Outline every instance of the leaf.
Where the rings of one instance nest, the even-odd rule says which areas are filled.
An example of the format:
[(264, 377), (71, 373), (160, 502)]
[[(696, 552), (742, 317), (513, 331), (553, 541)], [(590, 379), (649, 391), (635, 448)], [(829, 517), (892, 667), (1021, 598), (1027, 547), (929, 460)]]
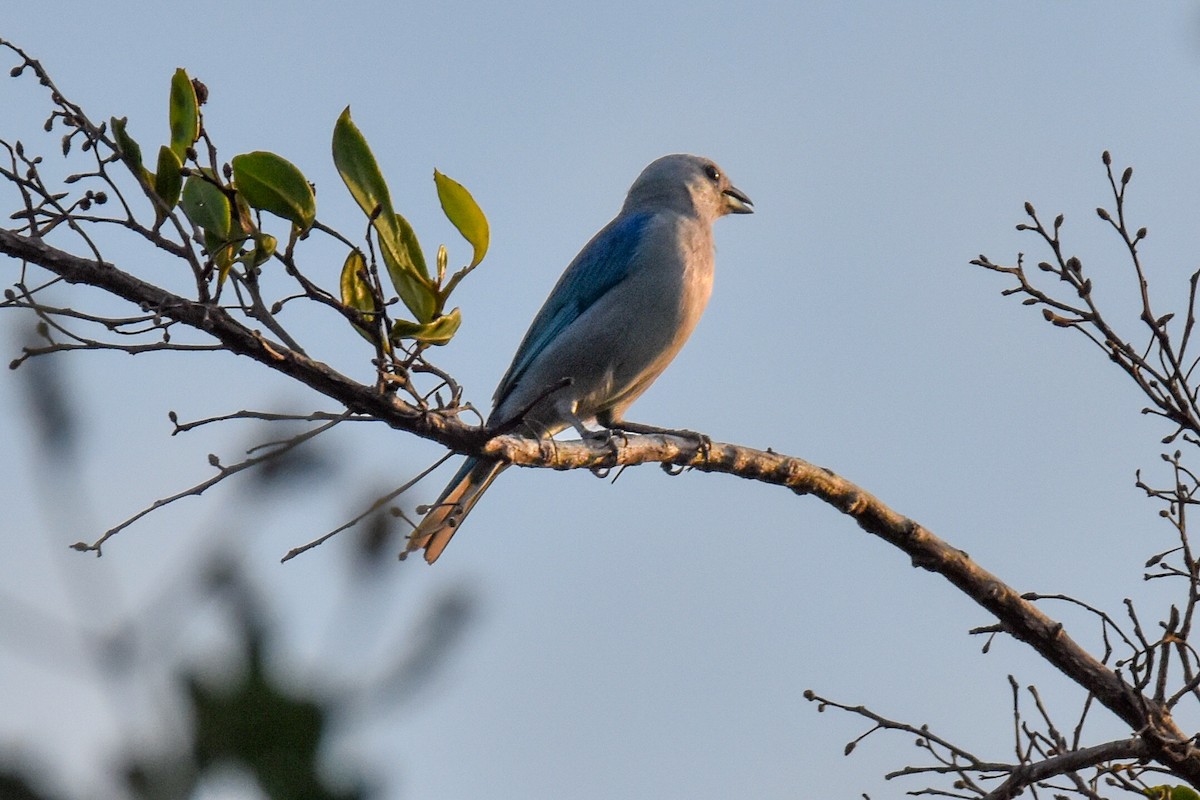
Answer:
[(351, 119), (349, 106), (338, 117), (333, 134), (332, 149), (335, 166), (347, 187), (358, 204), (367, 215), (389, 216), (393, 213), (390, 194), (376, 161), (363, 135)]
[(473, 248), (473, 257), (469, 266), (473, 268), (481, 262), (488, 249), (490, 237), (489, 227), (486, 217), (468, 190), (457, 182), (435, 169), (434, 178), (440, 203), (445, 214), (450, 221)]
[(137, 173), (144, 173), (144, 168), (141, 148), (135, 140), (126, 131), (127, 117), (118, 118), (111, 117), (111, 127), (118, 150), (124, 161)]
[(251, 206), (290, 221), (304, 230), (309, 229), (315, 220), (315, 198), (311, 186), (298, 168), (288, 161), (273, 153), (261, 151), (234, 156), (231, 163), (236, 188)]
[(381, 217), (375, 221), (375, 229), (379, 239), (383, 259), (392, 283), (405, 304), (422, 323), (431, 321), (438, 310), (436, 297), (427, 278), (427, 266), (412, 226), (400, 214), (392, 214), (392, 225), (383, 225)]
[(403, 320), (398, 320), (394, 322), (391, 330), (390, 337), (394, 342), (403, 339), (412, 339), (426, 344), (441, 345), (448, 343), (457, 331), (461, 323), (460, 308), (455, 308), (450, 312), (428, 323), (421, 324)]
[(1171, 785), (1160, 785), (1152, 787), (1143, 790), (1143, 794), (1147, 797), (1153, 800), (1200, 800), (1200, 794), (1188, 787), (1183, 785), (1169, 786)]
[(180, 68), (175, 71), (171, 81), (169, 103), (169, 120), (171, 136), (171, 147), (182, 163), (186, 158), (186, 151), (199, 138), (199, 108), (194, 87), (185, 70)]
[(218, 286), (223, 285), (233, 264), (240, 260), (239, 245), (224, 240), (209, 231), (204, 231), (205, 247), (218, 270)]
[[(366, 279), (366, 263), (362, 252), (356, 249), (350, 252), (345, 261), (340, 275), (340, 292), (343, 305), (356, 309), (363, 313), (369, 321), (373, 322), (376, 311), (375, 297)], [(376, 337), (374, 330), (355, 324), (355, 329), (370, 341), (375, 341)]]
[(174, 208), (179, 201), (183, 180), (180, 170), (182, 166), (180, 159), (170, 147), (163, 145), (159, 151), (157, 165), (153, 183), (155, 192), (163, 201), (169, 210)]
[(230, 233), (231, 211), (229, 200), (225, 193), (206, 178), (199, 175), (192, 175), (184, 182), (181, 199), (181, 205), (185, 214), (191, 222), (223, 242), (227, 241)]
[(422, 324), (431, 321), (437, 310), (437, 300), (433, 293), (425, 261), (411, 226), (393, 210), (389, 190), (366, 140), (352, 121), (348, 106), (339, 117), (334, 130), (332, 148), (335, 166), (353, 197), (370, 219), (378, 237), (382, 256), (392, 282), (402, 301)]
[(259, 266), (264, 263), (275, 253), (277, 246), (277, 241), (276, 237), (263, 233), (256, 233), (253, 238), (255, 246), (250, 256), (252, 266)]

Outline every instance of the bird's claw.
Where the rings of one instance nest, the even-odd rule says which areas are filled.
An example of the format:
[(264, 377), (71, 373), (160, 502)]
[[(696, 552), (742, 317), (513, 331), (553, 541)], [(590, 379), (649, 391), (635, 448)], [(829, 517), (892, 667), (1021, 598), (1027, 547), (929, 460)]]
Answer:
[[(618, 429), (610, 428), (606, 428), (596, 431), (588, 431), (584, 439), (589, 442), (595, 443), (603, 447), (610, 448), (614, 457), (618, 454), (620, 446), (628, 444), (628, 437), (626, 433)], [(619, 435), (621, 442), (618, 444), (617, 439)]]

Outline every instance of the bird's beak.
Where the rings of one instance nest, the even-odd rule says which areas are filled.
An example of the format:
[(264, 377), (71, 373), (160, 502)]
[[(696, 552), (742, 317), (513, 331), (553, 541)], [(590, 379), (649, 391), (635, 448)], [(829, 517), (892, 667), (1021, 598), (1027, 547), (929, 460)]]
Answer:
[(735, 187), (731, 187), (723, 192), (725, 199), (728, 212), (736, 214), (746, 214), (753, 213), (752, 200), (744, 193)]

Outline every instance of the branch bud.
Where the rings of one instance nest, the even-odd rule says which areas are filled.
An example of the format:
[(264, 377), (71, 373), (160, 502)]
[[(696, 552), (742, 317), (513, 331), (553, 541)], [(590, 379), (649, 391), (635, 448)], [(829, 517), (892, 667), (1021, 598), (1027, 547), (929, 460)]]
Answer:
[(1111, 166), (1111, 156), (1108, 150), (1104, 150), (1102, 156), (1102, 160), (1105, 166)]
[(1107, 221), (1111, 221), (1111, 217), (1108, 211), (1102, 207), (1098, 207), (1096, 210), (1097, 215), (1103, 220)]
[(1031, 216), (1031, 217), (1035, 215), (1035, 211), (1034, 207), (1030, 202), (1026, 201), (1024, 205), (1024, 209), (1027, 215)]
[(1133, 173), (1133, 167), (1126, 167), (1122, 175), (1121, 181), (1122, 185), (1127, 184), (1131, 180)]

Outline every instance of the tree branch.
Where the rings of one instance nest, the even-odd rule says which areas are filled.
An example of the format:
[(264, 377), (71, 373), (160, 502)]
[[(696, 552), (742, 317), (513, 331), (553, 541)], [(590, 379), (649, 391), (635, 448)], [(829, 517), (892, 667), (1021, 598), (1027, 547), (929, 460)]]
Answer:
[(506, 435), (493, 438), (485, 428), (466, 425), (453, 414), (418, 409), (392, 395), (353, 380), (328, 366), (251, 331), (214, 304), (191, 301), (145, 282), (105, 262), (81, 258), (47, 244), (44, 240), (0, 230), (0, 253), (38, 265), (72, 283), (87, 284), (123, 298), (145, 311), (152, 311), (212, 335), (231, 352), (248, 357), (301, 382), (345, 406), (350, 412), (371, 415), (392, 427), (437, 442), (455, 451), (506, 461), (521, 466), (561, 469), (600, 468), (650, 463), (688, 467), (783, 486), (799, 494), (811, 494), (854, 519), (860, 527), (907, 553), (915, 566), (938, 573), (997, 618), (1006, 632), (1025, 642), (1129, 725), (1155, 759), (1177, 776), (1200, 786), (1200, 754), (1175, 724), (1167, 707), (1133, 689), (1117, 674), (1077, 644), (1057, 622), (1008, 585), (913, 520), (903, 516), (860, 487), (826, 469), (780, 453), (716, 442), (698, 448), (696, 441), (669, 435), (638, 436), (599, 447), (583, 442), (559, 442)]

